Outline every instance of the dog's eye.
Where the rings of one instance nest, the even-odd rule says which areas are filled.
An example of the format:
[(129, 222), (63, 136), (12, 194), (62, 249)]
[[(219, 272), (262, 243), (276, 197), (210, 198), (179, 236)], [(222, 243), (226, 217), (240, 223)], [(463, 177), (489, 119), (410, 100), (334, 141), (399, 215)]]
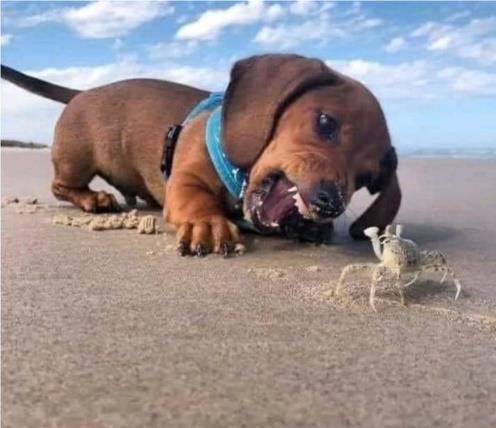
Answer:
[(327, 140), (331, 140), (335, 138), (338, 129), (338, 125), (335, 119), (328, 115), (323, 113), (319, 113), (317, 117), (316, 128), (318, 135), (322, 138)]

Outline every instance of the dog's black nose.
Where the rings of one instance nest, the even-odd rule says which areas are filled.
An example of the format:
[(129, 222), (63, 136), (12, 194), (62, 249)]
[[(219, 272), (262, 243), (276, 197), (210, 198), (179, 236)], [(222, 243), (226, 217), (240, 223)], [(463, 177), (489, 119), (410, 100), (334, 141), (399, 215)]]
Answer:
[(322, 180), (315, 188), (311, 201), (312, 208), (322, 217), (337, 217), (345, 210), (342, 193), (339, 188), (334, 182), (327, 180)]

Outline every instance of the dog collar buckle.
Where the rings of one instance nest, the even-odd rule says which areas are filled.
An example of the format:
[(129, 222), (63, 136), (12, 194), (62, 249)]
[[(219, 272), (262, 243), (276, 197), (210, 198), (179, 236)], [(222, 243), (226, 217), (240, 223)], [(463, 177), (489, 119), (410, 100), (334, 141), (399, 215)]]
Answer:
[(172, 169), (173, 157), (178, 138), (180, 133), (182, 129), (182, 125), (172, 125), (168, 130), (166, 134), (165, 139), (161, 162), (160, 168), (163, 176), (166, 180), (170, 177)]

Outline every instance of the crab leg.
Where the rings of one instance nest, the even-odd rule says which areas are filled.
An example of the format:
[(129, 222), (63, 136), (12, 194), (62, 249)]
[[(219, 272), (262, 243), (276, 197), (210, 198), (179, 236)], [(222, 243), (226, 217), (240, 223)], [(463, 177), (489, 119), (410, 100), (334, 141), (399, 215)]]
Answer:
[(375, 301), (376, 283), (378, 281), (373, 281), (371, 286), (369, 299), (369, 303), (372, 308), (375, 312), (378, 312), (375, 306)]
[(420, 275), (420, 272), (415, 272), (414, 277), (409, 281), (405, 284), (403, 286), (404, 288), (408, 287), (417, 281)]
[[(455, 300), (457, 300), (461, 292), (461, 284), (460, 282), (455, 275), (453, 271), (449, 266), (445, 265), (443, 271), (443, 276), (440, 282), (443, 283), (447, 276), (449, 275), (452, 279), (455, 285), (456, 289)], [(433, 266), (428, 266), (427, 269), (430, 270), (436, 270), (436, 268), (431, 267)], [(424, 270), (426, 269), (425, 267)]]
[(400, 295), (400, 300), (402, 305), (405, 306), (406, 304), (405, 296), (403, 288), (400, 281), (401, 279), (401, 273), (399, 270), (395, 272), (396, 281), (395, 279), (395, 285), (397, 288)]
[(448, 269), (444, 270), (443, 276), (441, 280), (440, 279), (440, 283), (444, 283), (445, 280), (448, 274)]
[(372, 274), (372, 282), (370, 291), (369, 302), (370, 305), (375, 312), (377, 312), (377, 310), (375, 306), (375, 298), (376, 286), (378, 282), (382, 279), (387, 268), (380, 264), (379, 265), (375, 265), (375, 268)]
[(456, 290), (455, 300), (457, 300), (461, 292), (461, 284), (459, 280), (456, 277), (454, 273), (451, 269), (448, 268), (448, 272), (452, 278), (453, 281), (456, 287), (457, 291)]
[(352, 264), (348, 265), (343, 269), (339, 279), (338, 284), (336, 288), (336, 295), (339, 295), (344, 285), (345, 279), (347, 275), (353, 272), (357, 272), (365, 270), (370, 270), (374, 269), (377, 265), (372, 263), (367, 263), (365, 264)]

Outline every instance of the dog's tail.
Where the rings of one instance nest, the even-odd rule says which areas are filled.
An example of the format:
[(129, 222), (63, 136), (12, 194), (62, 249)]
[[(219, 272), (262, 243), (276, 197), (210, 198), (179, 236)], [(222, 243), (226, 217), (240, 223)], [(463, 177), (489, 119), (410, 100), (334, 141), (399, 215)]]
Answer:
[(26, 75), (7, 66), (1, 65), (1, 78), (6, 80), (26, 90), (46, 98), (66, 104), (70, 102), (70, 100), (80, 93), (81, 91), (56, 85), (30, 76)]

